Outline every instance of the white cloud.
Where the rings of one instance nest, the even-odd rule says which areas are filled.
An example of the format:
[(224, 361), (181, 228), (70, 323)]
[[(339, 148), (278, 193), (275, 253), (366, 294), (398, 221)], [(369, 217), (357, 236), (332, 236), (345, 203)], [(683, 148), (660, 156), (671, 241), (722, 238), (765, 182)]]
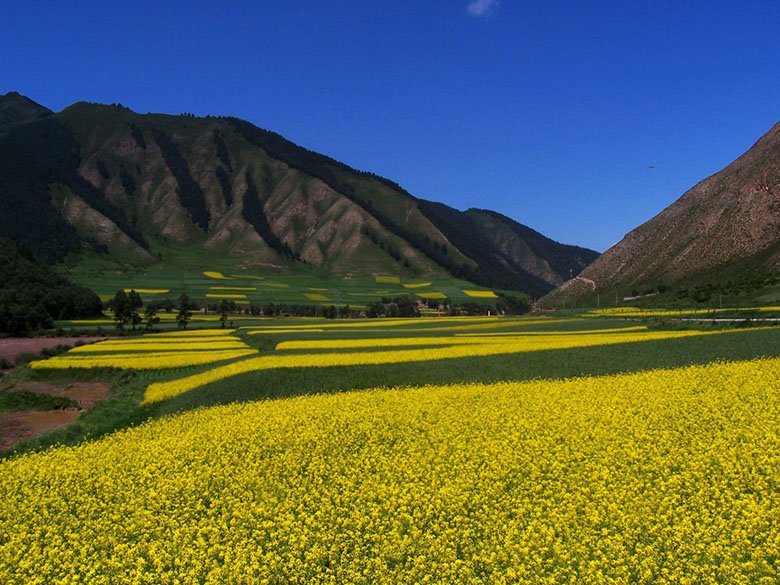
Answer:
[(500, 1), (496, 0), (472, 0), (469, 4), (467, 8), (468, 13), (476, 17), (482, 17), (486, 16), (498, 7)]

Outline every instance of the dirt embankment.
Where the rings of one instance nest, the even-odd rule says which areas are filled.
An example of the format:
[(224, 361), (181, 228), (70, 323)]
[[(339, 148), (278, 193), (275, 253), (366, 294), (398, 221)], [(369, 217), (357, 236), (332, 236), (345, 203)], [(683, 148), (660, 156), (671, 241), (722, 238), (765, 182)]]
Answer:
[(30, 438), (39, 433), (63, 427), (75, 422), (81, 411), (89, 409), (98, 401), (108, 397), (110, 393), (109, 385), (101, 382), (85, 382), (73, 383), (66, 386), (57, 386), (44, 382), (35, 381), (20, 383), (9, 390), (26, 390), (39, 393), (70, 398), (78, 402), (80, 408), (74, 408), (55, 410), (33, 410), (4, 413), (0, 414), (0, 451), (8, 449), (21, 440)]
[(75, 345), (78, 341), (85, 344), (107, 339), (107, 337), (37, 337), (33, 338), (6, 338), (0, 339), (0, 358), (12, 362), (20, 355), (24, 353), (38, 354), (43, 349), (53, 348), (59, 345)]

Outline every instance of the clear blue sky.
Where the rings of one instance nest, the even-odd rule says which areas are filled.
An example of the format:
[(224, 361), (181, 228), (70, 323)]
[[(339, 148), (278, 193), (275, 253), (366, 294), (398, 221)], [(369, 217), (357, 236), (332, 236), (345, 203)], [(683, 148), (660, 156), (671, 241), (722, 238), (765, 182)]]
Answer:
[(462, 208), (479, 207), (495, 209), (561, 242), (582, 245), (602, 251), (678, 198), (684, 191), (738, 157), (780, 119), (780, 13), (776, 2), (662, 1), (527, 2), (518, 0), (256, 0), (252, 2), (78, 2), (0, 2), (0, 93), (15, 90), (56, 111), (76, 101), (119, 102), (139, 112), (234, 115), (274, 131), (303, 146), (396, 181), (414, 195)]

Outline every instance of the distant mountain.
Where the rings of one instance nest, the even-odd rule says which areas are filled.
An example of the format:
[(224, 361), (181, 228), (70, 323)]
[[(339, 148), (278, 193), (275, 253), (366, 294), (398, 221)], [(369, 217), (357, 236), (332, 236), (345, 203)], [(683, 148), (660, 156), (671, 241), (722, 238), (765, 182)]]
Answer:
[(598, 294), (603, 299), (655, 292), (666, 288), (717, 283), (733, 279), (764, 275), (780, 269), (780, 122), (739, 158), (722, 170), (699, 183), (655, 217), (627, 234), (620, 242), (608, 250), (574, 279), (568, 281), (540, 301), (542, 305), (553, 306), (567, 302), (594, 303)]
[(456, 276), (487, 287), (519, 290), (538, 297), (580, 270), (598, 255), (593, 251), (559, 244), (505, 217), (476, 209), (465, 212), (414, 197), (392, 181), (354, 169), (331, 158), (302, 148), (274, 133), (238, 119), (150, 114), (140, 115), (120, 105), (109, 106), (79, 102), (55, 114), (14, 93), (0, 96), (0, 111), (9, 111), (6, 133), (0, 134), (0, 202), (5, 212), (0, 218), (0, 235), (21, 243), (50, 262), (79, 262), (74, 255), (89, 249), (123, 261), (150, 266), (171, 249), (224, 255), (249, 268), (290, 271), (314, 268), (334, 274), (393, 274), (406, 277)]

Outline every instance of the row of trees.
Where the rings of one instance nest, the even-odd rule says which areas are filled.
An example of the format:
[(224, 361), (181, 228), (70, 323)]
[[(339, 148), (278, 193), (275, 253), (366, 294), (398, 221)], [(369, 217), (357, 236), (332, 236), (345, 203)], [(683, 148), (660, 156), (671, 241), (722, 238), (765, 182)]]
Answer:
[[(124, 330), (125, 325), (131, 324), (133, 332), (140, 323), (145, 322), (145, 329), (152, 330), (160, 321), (158, 314), (158, 305), (154, 303), (147, 304), (144, 309), (144, 317), (142, 318), (139, 311), (144, 305), (140, 295), (134, 290), (126, 292), (121, 288), (107, 305), (112, 310), (118, 329)], [(192, 315), (193, 307), (186, 293), (182, 293), (177, 303), (177, 320), (180, 328), (186, 329)]]
[[(176, 303), (171, 300), (152, 302), (145, 305), (140, 296), (134, 289), (128, 292), (120, 289), (106, 307), (112, 310), (118, 328), (123, 331), (126, 325), (131, 325), (134, 331), (140, 323), (145, 323), (145, 330), (152, 330), (159, 321), (158, 311), (177, 312), (176, 319), (180, 328), (186, 329), (194, 311), (200, 309), (199, 305), (191, 301), (186, 293), (182, 293)], [(277, 316), (321, 316), (329, 319), (358, 317), (361, 313), (347, 305), (343, 306), (293, 305), (269, 303), (265, 306), (253, 305), (243, 307), (230, 300), (223, 299), (219, 303), (207, 305), (204, 310), (219, 314), (222, 327), (225, 327), (230, 315), (241, 314), (272, 317)], [(530, 300), (525, 297), (515, 297), (500, 295), (495, 305), (484, 305), (473, 303), (455, 305), (448, 299), (443, 300), (429, 299), (422, 303), (433, 309), (443, 311), (450, 315), (484, 315), (490, 313), (522, 314), (530, 309)], [(369, 303), (366, 307), (365, 314), (367, 318), (398, 317), (420, 317), (420, 304), (412, 297), (390, 297)], [(140, 311), (144, 307), (143, 318)]]

